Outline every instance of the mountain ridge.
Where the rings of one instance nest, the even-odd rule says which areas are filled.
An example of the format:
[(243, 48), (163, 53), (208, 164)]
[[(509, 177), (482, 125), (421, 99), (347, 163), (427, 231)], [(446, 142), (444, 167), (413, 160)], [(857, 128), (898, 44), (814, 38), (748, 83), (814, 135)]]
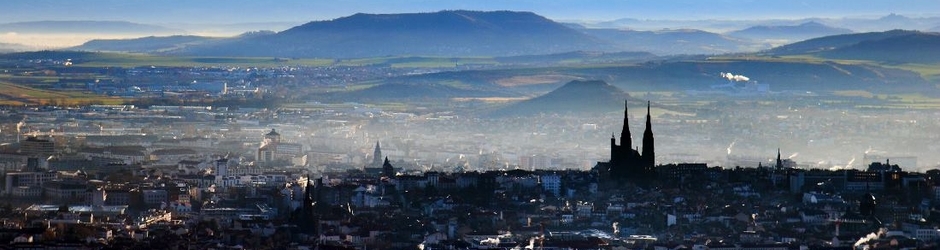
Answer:
[(768, 50), (769, 54), (780, 55), (803, 54), (813, 53), (854, 44), (867, 40), (878, 40), (894, 36), (917, 33), (919, 31), (903, 30), (891, 30), (882, 32), (871, 32), (848, 34), (831, 36), (816, 38), (794, 43), (781, 46)]
[(493, 11), (441, 11), (430, 13), (380, 14), (358, 14), (326, 21), (309, 22), (271, 35), (236, 39), (209, 46), (192, 46), (177, 52), (187, 55), (272, 56), (291, 57), (319, 57), (348, 58), (399, 55), (446, 56), (495, 56), (556, 53), (583, 50), (612, 50), (613, 46), (531, 12)]
[(940, 62), (940, 33), (932, 33), (921, 32), (917, 33), (895, 36), (882, 39), (862, 41), (858, 43), (829, 50), (817, 53), (826, 58), (862, 60), (871, 60), (895, 64), (904, 63), (936, 63)]

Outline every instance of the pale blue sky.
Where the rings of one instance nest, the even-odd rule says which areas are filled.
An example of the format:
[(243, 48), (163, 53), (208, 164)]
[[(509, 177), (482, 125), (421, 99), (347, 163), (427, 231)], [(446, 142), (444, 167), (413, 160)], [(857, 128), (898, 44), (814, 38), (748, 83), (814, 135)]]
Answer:
[(610, 20), (620, 18), (659, 19), (766, 19), (775, 18), (792, 19), (810, 17), (879, 16), (894, 13), (911, 16), (940, 16), (940, 0), (5, 0), (0, 5), (0, 23), (24, 21), (53, 20), (121, 20), (145, 23), (164, 23), (179, 22), (202, 23), (233, 23), (283, 21), (298, 22), (331, 19), (358, 13), (388, 13), (429, 12), (448, 9), (531, 11), (555, 20)]

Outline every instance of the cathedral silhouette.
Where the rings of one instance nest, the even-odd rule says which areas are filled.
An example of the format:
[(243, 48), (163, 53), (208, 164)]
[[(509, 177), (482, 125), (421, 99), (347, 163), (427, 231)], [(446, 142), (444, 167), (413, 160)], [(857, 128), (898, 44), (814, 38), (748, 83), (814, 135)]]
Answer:
[(617, 145), (616, 138), (612, 135), (610, 140), (611, 148), (611, 156), (609, 162), (598, 162), (595, 168), (601, 175), (611, 180), (624, 181), (622, 180), (641, 181), (651, 181), (655, 176), (655, 168), (654, 138), (651, 126), (650, 107), (650, 102), (647, 103), (646, 125), (642, 141), (642, 150), (633, 148), (632, 136), (629, 129), (627, 102), (625, 101), (625, 108), (623, 122), (623, 128), (620, 137), (620, 145)]

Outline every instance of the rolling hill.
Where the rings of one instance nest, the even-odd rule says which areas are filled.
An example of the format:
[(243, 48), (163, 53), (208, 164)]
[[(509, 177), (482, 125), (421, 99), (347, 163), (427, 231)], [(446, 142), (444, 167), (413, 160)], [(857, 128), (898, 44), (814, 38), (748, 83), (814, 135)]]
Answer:
[(388, 14), (359, 14), (327, 21), (310, 22), (275, 34), (237, 38), (214, 44), (190, 46), (175, 52), (184, 55), (217, 56), (255, 56), (348, 58), (396, 55), (447, 56), (502, 56), (557, 53), (581, 50), (614, 50), (612, 45), (530, 12), (495, 11), (491, 12), (473, 11), (441, 11), (432, 13)]
[(899, 30), (892, 30), (884, 32), (876, 32), (831, 36), (813, 39), (783, 46), (769, 50), (768, 53), (772, 55), (803, 55), (808, 54), (830, 59), (847, 59), (875, 61), (893, 64), (914, 63), (940, 63), (940, 33)]
[(769, 53), (773, 55), (788, 55), (809, 54), (816, 53), (857, 44), (864, 41), (869, 41), (880, 40), (888, 38), (922, 33), (918, 31), (900, 30), (891, 30), (883, 32), (873, 32), (837, 35), (811, 39), (778, 47), (767, 51)]
[(854, 44), (836, 48), (818, 53), (821, 56), (825, 58), (863, 60), (867, 60), (883, 62), (892, 64), (911, 63), (940, 63), (940, 33), (916, 33), (904, 35), (896, 36), (875, 40), (867, 40)]
[(802, 24), (789, 26), (785, 25), (779, 26), (755, 26), (740, 30), (727, 33), (730, 36), (756, 40), (770, 40), (795, 41), (800, 41), (813, 38), (835, 35), (848, 34), (853, 32), (852, 30), (827, 26), (818, 22), (811, 21)]
[(71, 48), (71, 50), (92, 51), (108, 51), (127, 52), (154, 53), (176, 49), (191, 45), (205, 43), (220, 39), (216, 38), (197, 36), (175, 36), (157, 37), (153, 36), (131, 39), (98, 39), (89, 41), (79, 46)]
[(528, 116), (542, 114), (568, 114), (601, 113), (614, 111), (623, 109), (623, 100), (633, 100), (627, 93), (620, 89), (601, 80), (588, 80), (586, 81), (576, 80), (567, 83), (560, 87), (546, 94), (530, 99), (511, 104), (508, 106), (493, 111), (490, 116)]

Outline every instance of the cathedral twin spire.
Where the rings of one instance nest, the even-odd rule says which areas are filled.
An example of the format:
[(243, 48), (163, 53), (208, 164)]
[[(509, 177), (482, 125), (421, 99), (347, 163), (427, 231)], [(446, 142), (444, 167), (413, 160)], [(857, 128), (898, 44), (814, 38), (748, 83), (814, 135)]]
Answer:
[(647, 109), (646, 122), (646, 126), (643, 137), (643, 143), (642, 156), (648, 157), (648, 161), (653, 161), (654, 155), (654, 139), (652, 130), (651, 125), (650, 106), (650, 102), (648, 101)]
[(655, 164), (654, 141), (651, 125), (650, 102), (647, 103), (646, 127), (643, 135), (642, 144), (642, 151), (633, 148), (632, 140), (632, 136), (629, 130), (629, 115), (626, 102), (625, 101), (624, 124), (621, 135), (621, 145), (617, 145), (614, 136), (611, 137), (611, 159), (609, 162), (609, 172), (612, 177), (616, 179), (631, 179), (639, 181), (643, 180), (647, 180), (655, 175)]
[[(648, 100), (647, 106), (646, 125), (643, 137), (643, 150), (644, 154), (648, 152), (652, 153), (654, 148), (653, 147), (653, 134), (651, 126), (650, 103)], [(627, 101), (624, 101), (624, 110), (623, 127), (620, 139), (621, 147), (624, 147), (628, 149), (633, 149), (632, 140), (632, 136), (629, 129), (628, 118), (629, 120), (628, 107)]]
[(629, 115), (628, 114), (628, 103), (625, 99), (624, 104), (624, 108), (623, 127), (620, 139), (621, 145), (629, 149), (632, 149), (632, 136), (629, 129), (628, 120)]

